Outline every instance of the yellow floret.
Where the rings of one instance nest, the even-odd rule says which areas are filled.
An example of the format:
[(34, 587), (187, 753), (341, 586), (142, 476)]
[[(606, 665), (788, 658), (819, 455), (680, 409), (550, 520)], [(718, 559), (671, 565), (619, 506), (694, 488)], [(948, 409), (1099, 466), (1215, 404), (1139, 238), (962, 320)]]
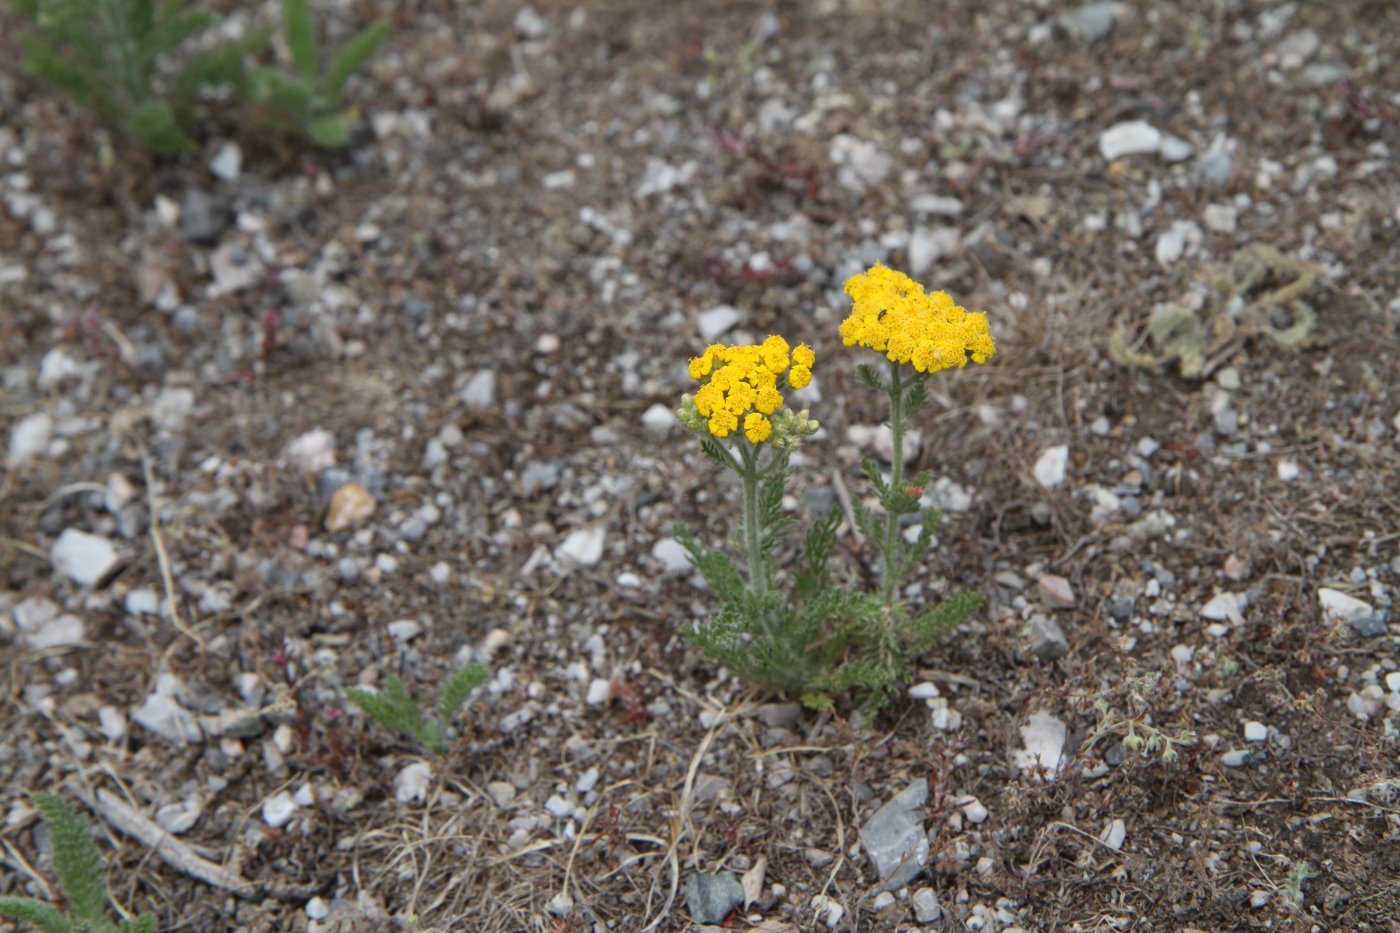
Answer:
[(789, 346), (785, 339), (777, 335), (770, 335), (761, 346), (764, 364), (772, 373), (779, 374), (785, 371), (789, 364), (788, 358)]
[(749, 441), (756, 444), (767, 440), (772, 432), (772, 425), (769, 419), (758, 413), (751, 413), (745, 417), (744, 425), (745, 433)]
[(790, 370), (788, 374), (788, 383), (793, 389), (799, 390), (804, 388), (811, 383), (812, 375), (811, 371), (808, 367), (801, 365), (794, 365)]
[(858, 345), (883, 353), (893, 362), (913, 365), (919, 372), (934, 372), (945, 368), (966, 366), (969, 356), (976, 363), (983, 363), (994, 355), (995, 348), (985, 314), (965, 312), (946, 292), (924, 293), (923, 287), (902, 273), (879, 264), (848, 280), (844, 289), (853, 301), (852, 311), (839, 330), (846, 346)]
[(720, 409), (715, 411), (708, 424), (710, 433), (717, 438), (724, 438), (738, 428), (738, 420), (736, 416), (727, 410)]
[(809, 369), (815, 364), (815, 354), (811, 347), (805, 344), (801, 344), (793, 350), (791, 355), (793, 363), (806, 367)]

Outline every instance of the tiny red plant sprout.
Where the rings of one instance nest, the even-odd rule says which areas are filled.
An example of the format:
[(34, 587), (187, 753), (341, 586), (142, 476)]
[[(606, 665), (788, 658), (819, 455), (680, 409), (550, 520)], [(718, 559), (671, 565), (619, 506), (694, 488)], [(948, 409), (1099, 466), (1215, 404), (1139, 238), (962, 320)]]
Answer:
[(277, 350), (277, 329), (281, 319), (280, 313), (275, 309), (269, 309), (260, 317), (258, 325), (262, 335), (260, 348), (262, 357), (267, 359)]
[(918, 486), (907, 486), (904, 491), (906, 495), (912, 498), (920, 498), (923, 494), (923, 488)]
[(626, 723), (633, 726), (638, 726), (650, 721), (651, 713), (646, 708), (641, 697), (636, 689), (628, 682), (619, 680), (612, 683), (612, 692), (613, 698), (621, 708), (621, 716)]

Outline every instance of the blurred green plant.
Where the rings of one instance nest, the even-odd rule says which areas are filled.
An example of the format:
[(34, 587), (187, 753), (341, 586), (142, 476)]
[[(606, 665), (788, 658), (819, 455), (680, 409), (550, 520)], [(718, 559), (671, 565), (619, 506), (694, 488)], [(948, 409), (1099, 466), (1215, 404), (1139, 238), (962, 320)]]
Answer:
[[(15, 11), (30, 23), (31, 29), (20, 37), (25, 71), (46, 80), (114, 126), (143, 149), (158, 154), (173, 154), (194, 147), (188, 131), (195, 115), (195, 102), (202, 86), (232, 85), (236, 93), (244, 90), (243, 59), (248, 51), (265, 42), (269, 33), (253, 34), (245, 39), (217, 44), (186, 59), (182, 67), (170, 74), (165, 66), (168, 57), (191, 39), (219, 24), (220, 16), (209, 10), (191, 9), (184, 0), (12, 0)], [(164, 72), (171, 75), (167, 81), (157, 79)]]
[(0, 897), (0, 916), (32, 925), (48, 933), (155, 933), (158, 918), (151, 914), (113, 924), (107, 910), (109, 896), (104, 883), (104, 867), (100, 853), (88, 834), (86, 823), (66, 800), (53, 794), (39, 792), (32, 795), (43, 816), (51, 841), (54, 866), (63, 896), (76, 922), (51, 905), (31, 898)]
[(361, 688), (351, 688), (346, 692), (352, 701), (380, 724), (409, 736), (433, 754), (444, 755), (447, 751), (446, 730), (472, 690), (481, 685), (488, 677), (488, 668), (474, 664), (458, 669), (442, 685), (432, 714), (425, 717), (417, 702), (406, 690), (401, 680), (393, 675), (386, 676), (383, 689), (377, 692)]
[(390, 31), (388, 20), (378, 20), (352, 37), (332, 56), (328, 66), (322, 71), (320, 49), (308, 0), (282, 0), (282, 27), (294, 69), (291, 74), (275, 68), (259, 67), (250, 72), (248, 99), (258, 110), (262, 121), (276, 131), (300, 135), (325, 148), (338, 148), (348, 144), (351, 128), (359, 118), (356, 108), (341, 108), (347, 82), (373, 55)]

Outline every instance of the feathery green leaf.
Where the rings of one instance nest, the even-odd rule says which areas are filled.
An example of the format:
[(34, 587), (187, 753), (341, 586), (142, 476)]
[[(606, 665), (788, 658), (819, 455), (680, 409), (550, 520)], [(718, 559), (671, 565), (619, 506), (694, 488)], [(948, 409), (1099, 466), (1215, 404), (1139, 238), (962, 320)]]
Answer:
[(323, 93), (330, 108), (337, 109), (349, 78), (365, 64), (389, 34), (391, 26), (387, 20), (379, 20), (367, 27), (348, 41), (335, 55), (328, 69)]
[(100, 927), (108, 923), (103, 863), (98, 849), (88, 834), (86, 823), (72, 806), (63, 798), (50, 793), (38, 792), (31, 795), (42, 813), (51, 839), (54, 865), (64, 896), (73, 912), (79, 919)]

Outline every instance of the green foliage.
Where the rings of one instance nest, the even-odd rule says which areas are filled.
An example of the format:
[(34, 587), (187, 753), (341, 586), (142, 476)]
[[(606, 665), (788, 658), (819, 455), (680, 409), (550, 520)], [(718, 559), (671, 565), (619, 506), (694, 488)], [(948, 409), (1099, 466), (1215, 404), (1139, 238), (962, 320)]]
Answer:
[(31, 924), (48, 933), (155, 933), (157, 920), (153, 914), (113, 924), (107, 911), (108, 894), (104, 884), (104, 867), (100, 853), (88, 834), (86, 823), (66, 800), (50, 793), (34, 793), (33, 798), (43, 815), (51, 839), (54, 866), (64, 898), (78, 922), (74, 923), (52, 906), (30, 898), (0, 897), (0, 916)]
[(707, 547), (682, 526), (674, 533), (722, 605), (713, 617), (685, 629), (684, 635), (712, 661), (756, 685), (797, 696), (810, 708), (829, 709), (841, 695), (851, 694), (860, 708), (861, 718), (868, 722), (910, 676), (916, 659), (935, 647), (984, 603), (982, 595), (968, 591), (912, 614), (901, 598), (901, 583), (914, 572), (932, 544), (942, 514), (934, 508), (923, 512), (915, 541), (907, 543), (900, 532), (900, 517), (921, 513), (922, 490), (933, 478), (927, 470), (907, 481), (903, 477), (903, 436), (909, 416), (926, 404), (929, 396), (923, 373), (908, 377), (892, 364), (887, 382), (868, 366), (858, 368), (859, 381), (890, 396), (894, 462), (889, 478), (872, 459), (861, 464), (881, 506), (877, 513), (858, 499), (850, 504), (856, 529), (881, 556), (879, 593), (864, 593), (835, 581), (830, 565), (843, 515), (835, 510), (810, 524), (788, 581), (773, 571), (796, 522), (782, 507), (789, 471), (789, 450), (772, 444), (752, 445), (736, 437), (737, 455), (710, 435), (701, 421), (687, 426), (701, 434), (701, 449), (710, 461), (738, 475), (744, 491), (738, 534), (748, 572), (723, 549)]
[(433, 754), (444, 755), (447, 751), (446, 733), (447, 727), (472, 690), (483, 683), (489, 674), (483, 665), (468, 665), (453, 673), (442, 685), (431, 716), (425, 717), (417, 702), (406, 690), (401, 680), (393, 675), (387, 676), (380, 692), (351, 687), (347, 692), (350, 699), (380, 724), (409, 736)]
[(244, 43), (227, 43), (187, 59), (162, 92), (157, 80), (166, 60), (190, 39), (217, 25), (221, 18), (213, 11), (188, 8), (184, 0), (49, 0), (14, 0), (12, 6), (32, 27), (20, 37), (25, 70), (53, 84), (80, 104), (114, 125), (140, 147), (157, 154), (175, 154), (194, 146), (187, 132), (193, 115), (195, 97), (204, 85), (242, 84)]
[(248, 96), (274, 130), (299, 134), (325, 148), (338, 148), (347, 144), (355, 118), (353, 110), (342, 110), (342, 100), (348, 79), (369, 60), (390, 32), (388, 20), (376, 21), (350, 39), (333, 56), (323, 75), (321, 68), (321, 53), (308, 0), (281, 0), (283, 31), (295, 72), (289, 73), (266, 67), (254, 69), (250, 76)]

